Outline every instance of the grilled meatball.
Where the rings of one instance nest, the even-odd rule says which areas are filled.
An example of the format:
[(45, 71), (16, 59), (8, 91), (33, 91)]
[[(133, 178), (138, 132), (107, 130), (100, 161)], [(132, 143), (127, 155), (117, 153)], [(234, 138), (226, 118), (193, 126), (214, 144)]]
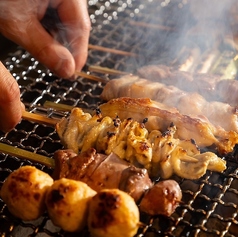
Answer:
[(161, 214), (166, 216), (170, 216), (175, 210), (178, 205), (181, 201), (182, 196), (182, 192), (177, 182), (173, 180), (164, 180), (166, 181), (161, 181), (156, 184), (150, 189), (148, 191), (144, 196), (140, 204), (140, 210), (150, 215), (156, 215)]
[(90, 233), (94, 237), (130, 237), (134, 236), (137, 232), (139, 227), (139, 211), (137, 206), (133, 198), (128, 194), (118, 189), (104, 189), (97, 193), (91, 200), (89, 206), (89, 210), (88, 225)]
[(34, 220), (38, 218), (43, 214), (46, 209), (44, 200), (46, 191), (53, 183), (53, 179), (46, 173), (32, 166), (24, 166), (12, 172), (5, 181), (2, 187), (1, 192), (1, 196), (3, 200), (6, 204), (10, 212), (15, 216), (23, 220), (27, 221)]
[(85, 227), (87, 218), (88, 210), (88, 201), (97, 193), (86, 184), (80, 181), (70, 180), (72, 179), (61, 178), (63, 179), (56, 180), (49, 190), (47, 191), (46, 196), (46, 202), (48, 213), (53, 223), (61, 228), (66, 231), (70, 232), (74, 232), (81, 231)]

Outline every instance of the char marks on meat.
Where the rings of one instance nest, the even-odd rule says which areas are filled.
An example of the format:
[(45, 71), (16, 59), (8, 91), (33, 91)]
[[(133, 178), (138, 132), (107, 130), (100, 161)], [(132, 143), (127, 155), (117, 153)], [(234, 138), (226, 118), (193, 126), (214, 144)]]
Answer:
[(137, 71), (138, 75), (143, 78), (147, 78), (149, 80), (163, 83), (167, 85), (173, 85), (185, 91), (190, 92), (197, 92), (209, 101), (218, 101), (230, 104), (232, 106), (236, 107), (238, 104), (238, 81), (229, 79), (221, 79), (221, 77), (217, 75), (206, 74), (202, 73), (191, 73), (173, 69), (167, 66), (163, 65), (149, 65), (141, 67)]
[[(85, 114), (81, 108), (74, 108), (71, 112), (70, 116), (64, 118), (56, 125), (56, 129), (62, 142), (66, 148), (71, 149), (76, 153), (87, 151), (90, 148), (94, 148), (99, 152), (109, 155), (114, 152), (120, 158), (129, 162), (139, 168), (146, 168), (151, 177), (160, 177), (167, 179), (174, 173), (183, 178), (197, 179), (206, 173), (207, 169), (220, 172), (226, 168), (226, 162), (220, 158), (215, 153), (209, 152), (205, 152), (201, 153), (195, 141), (192, 138), (185, 140), (177, 138), (177, 127), (172, 123), (163, 131), (156, 129), (148, 131), (145, 125), (148, 123), (147, 119), (141, 119), (141, 123), (131, 118), (120, 121), (121, 114), (116, 114), (115, 120), (110, 116), (102, 116), (106, 109), (113, 113), (119, 109), (111, 109), (121, 105), (125, 109), (121, 112), (131, 111), (124, 102), (133, 103), (133, 99), (122, 98), (115, 101), (115, 106), (106, 107), (102, 106), (99, 108), (104, 112), (91, 115)], [(109, 158), (99, 163), (99, 167), (103, 165), (115, 175), (118, 171), (112, 168), (108, 162)], [(134, 108), (131, 112), (137, 110), (143, 113), (140, 107)], [(97, 168), (92, 174), (97, 176)], [(98, 175), (104, 176), (103, 172)], [(149, 110), (151, 107), (143, 108)]]
[[(107, 156), (103, 154), (96, 153), (95, 149), (91, 148), (79, 154), (73, 153), (73, 150), (60, 150), (55, 152), (54, 157), (56, 164), (54, 171), (53, 177), (56, 179), (67, 178), (75, 180), (79, 180), (86, 183), (93, 189), (98, 192), (99, 191), (106, 188), (119, 188), (123, 191), (128, 193), (137, 201), (141, 198), (142, 194), (147, 190), (152, 187), (152, 182), (149, 177), (147, 171), (144, 169), (138, 169), (127, 162), (119, 158), (113, 153)], [(74, 154), (74, 156), (68, 156), (67, 153)]]
[(149, 131), (155, 130), (159, 130), (163, 132), (171, 125), (169, 124), (175, 124), (177, 129), (175, 136), (183, 140), (189, 140), (193, 139), (199, 147), (208, 147), (214, 145), (216, 146), (220, 154), (225, 154), (231, 152), (238, 141), (238, 134), (233, 131), (226, 131), (220, 127), (215, 126), (207, 120), (203, 118), (195, 118), (176, 112), (176, 109), (165, 109), (168, 107), (158, 102), (153, 101), (147, 98), (137, 98), (139, 99), (132, 98), (123, 97), (116, 99), (112, 99), (105, 103), (100, 106), (103, 116), (108, 116), (112, 117), (117, 116), (121, 119), (125, 119), (129, 117), (141, 122), (144, 117), (149, 118), (145, 125)]
[[(142, 203), (142, 211), (150, 215), (163, 215), (170, 216), (174, 211), (181, 201), (182, 196), (182, 192), (177, 182), (173, 180), (167, 180), (154, 184), (149, 177), (147, 171), (136, 167), (121, 159), (114, 154), (113, 153), (108, 156), (97, 153), (95, 149), (91, 148), (79, 154), (74, 153), (72, 150), (59, 150), (55, 152), (54, 157), (56, 164), (53, 175), (55, 179), (66, 178), (77, 180), (87, 183), (88, 186), (98, 192), (102, 190), (111, 189), (119, 189), (131, 195), (138, 204)], [(152, 212), (152, 205), (155, 209)]]
[[(168, 216), (169, 213), (173, 213), (175, 209), (174, 208), (176, 207), (176, 203), (172, 203), (177, 200), (179, 198), (175, 199), (174, 197), (178, 197), (182, 198), (180, 190), (177, 182), (173, 180), (166, 180), (168, 181), (163, 181), (159, 182), (156, 184), (150, 189), (146, 193), (140, 204), (140, 210), (151, 215), (156, 215), (158, 212), (157, 208), (159, 208), (159, 212), (164, 215)], [(154, 204), (153, 200), (157, 200), (157, 202), (163, 204), (161, 205), (154, 205)], [(164, 206), (164, 209), (160, 208)], [(177, 188), (173, 188), (176, 187), (177, 185)]]
[(236, 109), (228, 104), (217, 101), (206, 101), (204, 97), (199, 94), (195, 92), (186, 92), (174, 86), (170, 85), (169, 86), (159, 82), (153, 82), (143, 78), (137, 76), (127, 75), (118, 79), (110, 80), (106, 85), (101, 95), (102, 99), (108, 101), (112, 99), (120, 97), (141, 98), (149, 98), (153, 100), (161, 103), (167, 106), (177, 108), (180, 113), (195, 118), (208, 121), (217, 127), (220, 127), (227, 131), (233, 131), (238, 132), (238, 120), (237, 116), (238, 114)]

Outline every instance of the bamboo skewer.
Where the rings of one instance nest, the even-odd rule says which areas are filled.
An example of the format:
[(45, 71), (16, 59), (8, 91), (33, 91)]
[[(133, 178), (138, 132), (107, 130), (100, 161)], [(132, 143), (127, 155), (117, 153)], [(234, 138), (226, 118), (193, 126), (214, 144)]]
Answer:
[[(28, 160), (34, 162), (39, 163), (48, 167), (53, 168), (55, 167), (55, 160), (52, 158), (51, 158), (38, 154), (19, 148), (2, 143), (0, 143), (0, 152), (13, 156), (17, 157), (21, 159)], [(198, 161), (196, 158), (190, 157), (181, 157), (180, 160), (184, 162), (195, 163), (199, 162)]]
[[(45, 104), (44, 102), (43, 107), (48, 108), (54, 109), (60, 111), (69, 112), (74, 108), (76, 107), (74, 106), (72, 106), (60, 103), (57, 103), (49, 101), (45, 101)], [(83, 111), (87, 113), (93, 114), (93, 110), (92, 109), (84, 108), (83, 107)]]
[(2, 152), (2, 153), (17, 157), (21, 159), (25, 159), (42, 164), (51, 168), (53, 168), (55, 167), (55, 163), (54, 159), (38, 154), (28, 151), (12, 146), (2, 143), (0, 143), (0, 152)]
[(119, 70), (107, 68), (108, 67), (94, 66), (93, 65), (88, 67), (89, 71), (97, 72), (99, 73), (106, 74), (121, 75), (125, 75), (130, 74), (132, 73), (124, 72)]
[[(22, 116), (22, 118), (27, 120), (29, 121), (36, 122), (38, 123), (47, 125), (55, 127), (54, 126), (60, 121), (59, 119), (49, 118), (45, 116), (28, 112), (27, 111), (23, 111)], [(47, 108), (51, 108), (60, 111), (69, 112), (75, 107), (73, 106), (67, 105), (65, 104), (52, 102), (50, 101), (46, 101), (43, 106), (43, 107)], [(83, 108), (84, 112), (88, 113), (93, 114), (93, 110), (91, 109)]]
[[(91, 66), (88, 67), (88, 69), (90, 72), (94, 72), (104, 74), (116, 75), (117, 76), (124, 75), (128, 75), (128, 74), (132, 75), (132, 73), (122, 71), (114, 69), (112, 69), (105, 67), (91, 65)], [(105, 79), (97, 76), (88, 74), (84, 72), (77, 72), (76, 70), (75, 75), (76, 76), (78, 76), (91, 80), (103, 83), (104, 84), (108, 84), (106, 83), (110, 80), (109, 79)]]
[(174, 31), (177, 29), (170, 27), (158, 24), (147, 23), (143, 22), (135, 21), (130, 20), (132, 21), (129, 21), (129, 25), (130, 24), (134, 26), (144, 27), (148, 28), (161, 30), (168, 31)]
[(56, 123), (60, 121), (58, 119), (48, 118), (48, 117), (37, 114), (32, 113), (25, 111), (23, 111), (22, 114), (22, 118), (27, 120), (35, 122), (44, 124), (46, 125), (55, 126)]
[(70, 111), (75, 107), (73, 106), (72, 106), (60, 103), (56, 103), (51, 101), (45, 101), (43, 105), (43, 107), (47, 108), (51, 108), (59, 111), (69, 112)]
[(115, 49), (104, 47), (102, 46), (89, 44), (88, 47), (90, 49), (102, 51), (116, 54), (127, 56), (138, 57), (138, 55), (134, 53), (129, 52)]
[(82, 72), (75, 72), (75, 75), (78, 76), (86, 78), (92, 80), (99, 82), (101, 82), (105, 84), (109, 81), (105, 79), (103, 79), (103, 78), (92, 75)]

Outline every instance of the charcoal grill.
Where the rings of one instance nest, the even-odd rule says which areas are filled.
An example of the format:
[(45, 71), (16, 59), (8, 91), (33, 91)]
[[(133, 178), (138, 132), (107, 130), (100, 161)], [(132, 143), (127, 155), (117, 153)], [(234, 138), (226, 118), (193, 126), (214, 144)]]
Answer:
[[(109, 68), (125, 72), (135, 72), (138, 67), (155, 62), (177, 67), (185, 64), (187, 70), (214, 73), (224, 77), (236, 78), (236, 63), (234, 59), (236, 52), (233, 46), (223, 39), (218, 41), (215, 48), (211, 47), (211, 43), (199, 41), (195, 44), (193, 39), (198, 37), (192, 34), (180, 36), (177, 30), (183, 24), (185, 30), (190, 30), (196, 21), (189, 12), (189, 1), (180, 1), (132, 0), (122, 1), (110, 0), (106, 1), (94, 0), (89, 0), (89, 12), (92, 23), (92, 30), (89, 44), (133, 53), (137, 55), (126, 56), (122, 54), (90, 48), (87, 63), (83, 72), (109, 80), (116, 76), (109, 73), (101, 73), (89, 71), (91, 65)], [(227, 237), (234, 237), (238, 235), (238, 163), (235, 152), (227, 157), (228, 162), (226, 171), (222, 173), (208, 172), (200, 179), (195, 181), (182, 179), (178, 177), (173, 177), (181, 186), (183, 193), (182, 203), (171, 217), (156, 216), (152, 217), (141, 214), (141, 220), (145, 225), (139, 229), (137, 236), (144, 237), (166, 236)], [(21, 97), (28, 111), (53, 118), (60, 118), (68, 113), (43, 107), (46, 101), (93, 109), (102, 102), (100, 97), (104, 84), (100, 82), (90, 80), (80, 75), (75, 81), (69, 81), (55, 76), (28, 53), (20, 47), (11, 47), (3, 62), (19, 83), (21, 92)], [(29, 121), (23, 119), (12, 131), (6, 134), (0, 133), (0, 142), (45, 156), (52, 157), (54, 152), (63, 147), (53, 127), (43, 124)], [(12, 237), (23, 236), (73, 236), (62, 231), (53, 225), (46, 214), (34, 222), (23, 222), (13, 217), (0, 198), (0, 235)], [(0, 157), (0, 186), (4, 182), (5, 178), (14, 170), (26, 164), (33, 165), (46, 172), (51, 173), (51, 169), (43, 165), (18, 158), (1, 152)], [(186, 39), (190, 40), (181, 48), (177, 49), (176, 45)], [(170, 42), (166, 39), (170, 36), (177, 41)], [(89, 236), (87, 230), (79, 236)]]

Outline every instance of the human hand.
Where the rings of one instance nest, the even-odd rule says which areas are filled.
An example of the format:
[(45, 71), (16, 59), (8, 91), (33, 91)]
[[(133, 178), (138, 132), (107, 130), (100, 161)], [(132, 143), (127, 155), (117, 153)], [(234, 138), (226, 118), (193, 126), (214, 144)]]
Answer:
[(24, 105), (21, 103), (20, 98), (20, 91), (17, 82), (12, 76), (9, 71), (5, 68), (3, 64), (0, 61), (0, 92), (1, 90), (0, 97), (0, 130), (4, 132), (7, 132), (14, 128), (21, 119), (22, 115), (22, 110), (24, 109)]
[[(36, 58), (40, 62), (60, 77), (68, 78), (74, 75), (75, 71), (80, 71), (84, 65), (87, 59), (89, 33), (91, 27), (87, 9), (87, 0), (0, 0), (0, 31), (3, 35), (24, 48)], [(51, 35), (47, 32), (40, 22), (43, 18), (46, 12), (48, 7), (56, 10), (60, 19), (61, 23), (59, 32), (64, 34), (67, 40), (68, 48), (65, 47)]]

